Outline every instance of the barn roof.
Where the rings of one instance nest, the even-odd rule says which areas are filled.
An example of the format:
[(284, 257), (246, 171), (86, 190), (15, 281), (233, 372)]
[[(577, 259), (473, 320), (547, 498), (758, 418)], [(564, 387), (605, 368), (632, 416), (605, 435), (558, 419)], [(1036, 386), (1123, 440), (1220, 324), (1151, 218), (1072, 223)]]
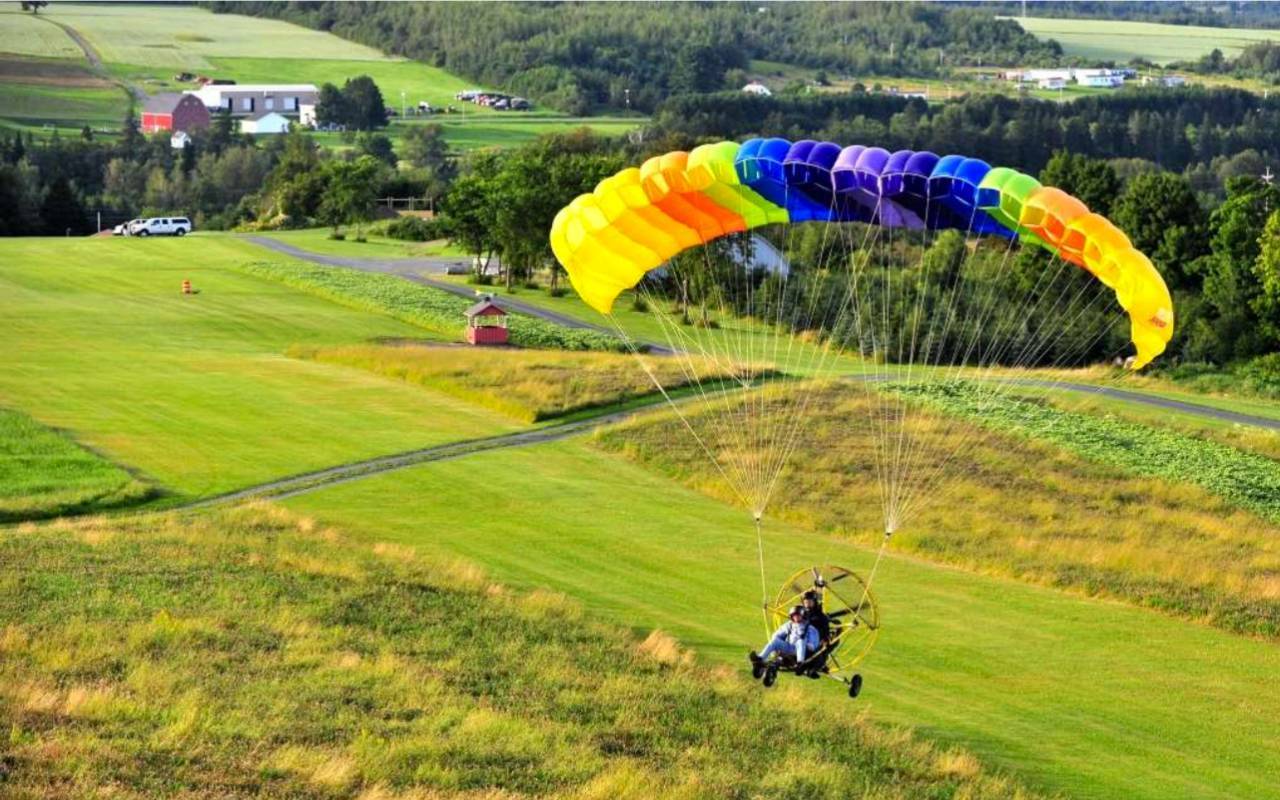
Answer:
[(507, 312), (495, 303), (490, 297), (486, 297), (470, 307), (464, 312), (465, 316), (469, 318), (480, 315), (505, 315)]
[(143, 107), (143, 111), (147, 113), (171, 113), (183, 96), (181, 93), (159, 93), (148, 98)]

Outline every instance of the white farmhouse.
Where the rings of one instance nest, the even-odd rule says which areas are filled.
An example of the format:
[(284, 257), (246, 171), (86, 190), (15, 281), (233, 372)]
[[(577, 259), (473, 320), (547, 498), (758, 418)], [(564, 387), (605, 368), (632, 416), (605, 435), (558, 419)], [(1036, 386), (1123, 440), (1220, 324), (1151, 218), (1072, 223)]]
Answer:
[(757, 81), (753, 81), (742, 87), (742, 92), (759, 96), (768, 97), (772, 95), (771, 90), (763, 84)]

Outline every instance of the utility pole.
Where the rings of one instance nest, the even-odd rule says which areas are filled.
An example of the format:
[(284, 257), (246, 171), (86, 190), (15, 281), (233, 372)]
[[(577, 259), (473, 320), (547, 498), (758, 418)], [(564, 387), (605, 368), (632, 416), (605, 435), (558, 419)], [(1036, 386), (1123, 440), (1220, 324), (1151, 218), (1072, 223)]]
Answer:
[(1260, 177), (1266, 188), (1264, 191), (1264, 212), (1269, 218), (1269, 205), (1270, 189), (1275, 176), (1270, 169), (1268, 164), (1266, 168)]
[(402, 111), (401, 115), (402, 119), (407, 116), (406, 93), (405, 89), (400, 91), (402, 101)]

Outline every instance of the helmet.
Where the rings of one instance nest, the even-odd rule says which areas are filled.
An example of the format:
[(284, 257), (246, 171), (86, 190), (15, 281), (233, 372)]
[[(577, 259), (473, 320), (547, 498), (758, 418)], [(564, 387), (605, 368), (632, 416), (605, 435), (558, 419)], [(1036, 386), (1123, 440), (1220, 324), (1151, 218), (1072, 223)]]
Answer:
[(821, 599), (817, 591), (810, 590), (805, 592), (802, 599), (805, 600), (811, 600), (816, 603), (820, 603)]
[(789, 616), (799, 615), (806, 620), (809, 614), (803, 605), (796, 605), (790, 610)]

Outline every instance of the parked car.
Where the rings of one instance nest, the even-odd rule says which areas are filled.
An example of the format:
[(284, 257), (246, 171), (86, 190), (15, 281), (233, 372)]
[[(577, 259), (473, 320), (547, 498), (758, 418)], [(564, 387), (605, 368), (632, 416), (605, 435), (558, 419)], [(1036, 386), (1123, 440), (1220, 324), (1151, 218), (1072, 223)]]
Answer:
[(129, 236), (133, 234), (133, 228), (146, 220), (141, 219), (134, 219), (115, 226), (112, 230), (113, 236)]
[(192, 231), (192, 224), (188, 218), (182, 217), (174, 217), (162, 218), (158, 217), (135, 221), (137, 224), (131, 224), (130, 235), (140, 236), (161, 235), (169, 235), (182, 236)]

